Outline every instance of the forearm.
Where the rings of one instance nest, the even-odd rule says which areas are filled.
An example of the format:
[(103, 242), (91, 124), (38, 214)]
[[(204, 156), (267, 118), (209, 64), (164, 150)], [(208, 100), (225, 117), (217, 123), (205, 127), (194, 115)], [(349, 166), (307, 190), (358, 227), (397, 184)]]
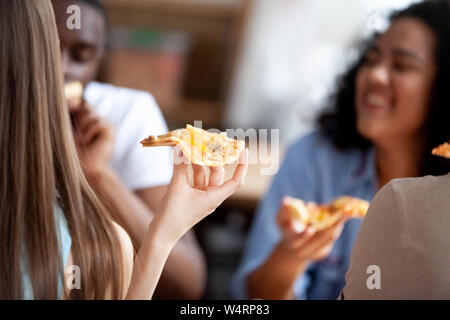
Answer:
[(190, 232), (181, 239), (177, 243), (170, 254), (162, 275), (158, 286), (155, 293), (155, 298), (162, 299), (173, 299), (175, 291), (177, 294), (176, 299), (202, 299), (206, 284), (206, 264), (205, 259), (197, 244), (194, 233)]
[[(178, 241), (170, 253), (157, 289), (156, 295), (161, 298), (172, 298), (176, 297), (182, 299), (200, 299), (204, 291), (206, 280), (206, 264), (202, 253), (196, 243), (194, 234), (190, 231), (182, 238)], [(131, 191), (124, 185), (113, 171), (109, 169), (105, 169), (101, 174), (96, 175), (95, 179), (90, 178), (91, 183), (96, 191), (111, 207), (118, 219), (118, 223), (126, 230), (132, 240), (137, 251), (140, 248), (149, 227), (150, 223), (155, 215), (149, 208), (149, 205)]]
[(294, 299), (295, 297), (293, 289), (295, 282), (300, 274), (305, 273), (307, 263), (297, 261), (292, 259), (292, 255), (279, 245), (277, 245), (265, 263), (253, 271), (247, 278), (247, 285), (249, 298), (274, 299), (280, 300), (289, 299)]
[(163, 218), (155, 218), (149, 226), (148, 230), (144, 238), (141, 246), (134, 260), (132, 275), (130, 284), (127, 291), (126, 299), (138, 300), (151, 299), (161, 276), (166, 261), (171, 251), (177, 240), (177, 238), (170, 235), (167, 228), (168, 224), (163, 222)]

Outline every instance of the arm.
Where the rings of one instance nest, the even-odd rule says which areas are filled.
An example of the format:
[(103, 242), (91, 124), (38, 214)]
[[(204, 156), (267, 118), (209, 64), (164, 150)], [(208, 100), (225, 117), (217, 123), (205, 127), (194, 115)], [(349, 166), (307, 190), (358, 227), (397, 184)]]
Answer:
[[(310, 184), (306, 166), (303, 166), (303, 150), (296, 144), (290, 147), (278, 172), (273, 179), (269, 189), (267, 193), (261, 201), (257, 211), (254, 216), (250, 230), (246, 240), (245, 249), (239, 266), (233, 276), (230, 288), (230, 294), (233, 299), (250, 299), (259, 295), (258, 289), (254, 290), (251, 288), (255, 282), (249, 280), (251, 274), (262, 265), (267, 260), (278, 245), (281, 239), (281, 234), (276, 222), (276, 215), (283, 197), (287, 195), (296, 196), (301, 194), (304, 199), (311, 199), (312, 195), (312, 189)], [(280, 280), (283, 286), (293, 288), (295, 282), (299, 274), (291, 270), (298, 268), (289, 264), (293, 268), (289, 268), (289, 279)], [(292, 291), (283, 297), (293, 297), (302, 293)], [(270, 281), (270, 287), (277, 285), (278, 278), (276, 281)], [(281, 299), (283, 295), (277, 294)], [(282, 275), (288, 277), (288, 273)], [(298, 168), (304, 169), (299, 172)], [(266, 273), (263, 269), (261, 274)], [(298, 181), (296, 176), (300, 176)], [(300, 290), (306, 290), (305, 287)]]
[[(309, 260), (312, 246), (307, 250), (296, 249), (307, 239), (316, 238), (322, 249), (318, 254), (322, 256), (326, 255), (330, 249), (329, 243), (334, 241), (333, 236), (318, 237), (301, 232), (293, 222), (282, 214), (282, 197), (289, 196), (298, 197), (308, 201), (316, 201), (321, 186), (312, 182), (318, 180), (315, 165), (317, 161), (315, 150), (317, 146), (316, 136), (310, 136), (301, 139), (289, 148), (278, 173), (276, 174), (266, 195), (262, 200), (256, 213), (248, 236), (242, 261), (233, 278), (231, 289), (231, 296), (238, 299), (259, 298), (285, 299), (290, 298), (304, 299), (308, 297), (308, 291), (315, 282), (308, 271), (319, 267), (314, 264), (309, 264)], [(339, 232), (341, 226), (336, 226), (336, 231)]]
[[(140, 190), (134, 193), (128, 188), (124, 184), (117, 175), (109, 166), (109, 162), (114, 146), (114, 132), (111, 126), (92, 111), (84, 102), (75, 116), (76, 122), (74, 133), (77, 142), (79, 158), (86, 176), (99, 197), (107, 204), (115, 219), (127, 232), (131, 238), (135, 248), (138, 249), (141, 245), (150, 223), (154, 215), (152, 211), (158, 206), (163, 194), (167, 190), (167, 186), (149, 188)], [(201, 298), (204, 288), (206, 275), (204, 257), (197, 244), (191, 230), (176, 244), (169, 256), (160, 285), (158, 287), (161, 296), (171, 298), (196, 299)]]
[(343, 217), (332, 226), (322, 231), (316, 232), (310, 227), (305, 230), (303, 226), (298, 226), (285, 207), (287, 199), (283, 199), (282, 205), (278, 217), (278, 223), (283, 235), (281, 240), (264, 263), (249, 275), (247, 282), (250, 297), (257, 297), (265, 299), (291, 299), (295, 298), (294, 289), (294, 285), (298, 277), (304, 275), (309, 262), (321, 260), (329, 254), (335, 242), (341, 233), (344, 224), (347, 218)]
[(346, 284), (340, 295), (340, 299), (393, 299), (404, 298), (406, 292), (404, 288), (405, 263), (404, 252), (401, 248), (401, 242), (402, 232), (400, 224), (400, 217), (401, 209), (398, 204), (394, 185), (391, 181), (378, 192), (372, 202), (358, 234), (351, 256), (350, 266), (346, 276)]
[[(341, 233), (345, 221), (338, 221), (332, 228), (319, 232), (309, 231), (298, 225), (283, 211), (283, 197), (290, 196), (300, 198), (306, 201), (317, 201), (321, 199), (327, 186), (321, 185), (323, 170), (320, 164), (329, 164), (329, 154), (333, 152), (326, 150), (328, 143), (324, 142), (320, 135), (314, 134), (303, 137), (290, 147), (277, 174), (274, 178), (267, 194), (263, 199), (255, 216), (247, 241), (242, 262), (234, 276), (231, 289), (233, 298), (245, 299), (252, 298), (289, 299), (309, 299), (309, 292), (314, 292), (319, 282), (323, 280), (320, 276), (322, 265), (313, 262), (323, 258), (329, 254)], [(318, 273), (318, 277), (311, 276)]]
[[(109, 203), (112, 209), (116, 214), (121, 224), (130, 236), (136, 250), (140, 248), (154, 215), (150, 208), (152, 205), (156, 210), (155, 197), (152, 193), (154, 188), (150, 188), (138, 191), (137, 195), (126, 188), (110, 167), (105, 166), (102, 170), (98, 171), (95, 179), (90, 179), (91, 183), (98, 194), (102, 195), (104, 202)], [(198, 246), (194, 235), (192, 231), (188, 231), (174, 246), (167, 259), (156, 294), (159, 298), (196, 299), (200, 299), (204, 290), (206, 279), (205, 261), (203, 255)], [(167, 186), (163, 187), (156, 187), (163, 191), (167, 190)]]
[[(155, 297), (162, 299), (173, 299), (176, 292), (176, 298), (183, 299), (201, 299), (203, 295), (206, 285), (206, 261), (198, 243), (194, 231), (190, 230), (176, 244), (168, 258), (155, 293)], [(167, 190), (167, 186), (160, 186), (136, 191), (137, 196), (155, 212), (163, 196)]]
[(211, 168), (208, 186), (203, 179), (196, 179), (204, 169), (194, 167), (194, 184), (192, 188), (189, 184), (187, 174), (187, 165), (183, 163), (174, 166), (174, 174), (168, 191), (164, 197), (158, 210), (158, 214), (150, 225), (134, 263), (131, 281), (127, 294), (127, 299), (144, 299), (151, 298), (162, 271), (163, 266), (172, 248), (182, 235), (186, 233), (190, 228), (210, 213), (237, 189), (241, 187), (245, 178), (247, 167), (248, 152), (246, 149), (242, 154), (238, 165), (232, 179), (223, 184), (224, 168)]
[(304, 273), (306, 269), (306, 265), (302, 263), (297, 263), (290, 258), (288, 251), (284, 250), (278, 244), (276, 248), (265, 262), (248, 276), (247, 280), (248, 294), (250, 298), (275, 299), (290, 300), (295, 298), (294, 289), (293, 287), (295, 282), (299, 275)]

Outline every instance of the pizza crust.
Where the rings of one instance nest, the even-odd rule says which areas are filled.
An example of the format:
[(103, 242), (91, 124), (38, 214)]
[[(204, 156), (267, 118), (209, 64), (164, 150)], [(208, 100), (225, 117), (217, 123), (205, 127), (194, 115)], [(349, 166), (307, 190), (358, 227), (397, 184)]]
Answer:
[(241, 152), (245, 147), (245, 142), (243, 141), (228, 138), (225, 132), (217, 133), (211, 133), (199, 128), (187, 125), (185, 129), (179, 129), (171, 131), (165, 135), (155, 136), (150, 136), (140, 142), (144, 147), (167, 146), (179, 146), (191, 163), (207, 166), (223, 166), (234, 163), (238, 160)]

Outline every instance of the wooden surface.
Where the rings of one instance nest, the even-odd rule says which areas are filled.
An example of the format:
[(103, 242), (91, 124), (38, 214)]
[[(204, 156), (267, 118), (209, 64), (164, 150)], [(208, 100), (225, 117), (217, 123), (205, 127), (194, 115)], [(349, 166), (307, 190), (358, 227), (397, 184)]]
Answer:
[[(239, 45), (249, 9), (250, 0), (213, 0), (209, 1), (199, 0), (103, 0), (107, 9), (111, 27), (146, 28), (170, 32), (181, 32), (189, 37), (191, 45), (184, 62), (183, 78), (179, 94), (178, 102), (174, 103), (169, 99), (163, 99), (158, 102), (170, 127), (175, 128), (197, 120), (203, 120), (204, 127), (224, 129), (221, 126), (230, 78), (233, 73), (236, 58), (240, 49)], [(156, 90), (146, 89), (158, 97)], [(100, 80), (108, 82), (108, 77), (106, 76)], [(149, 88), (149, 82), (142, 85)], [(106, 67), (104, 75), (109, 74)], [(126, 80), (115, 79), (121, 83)]]

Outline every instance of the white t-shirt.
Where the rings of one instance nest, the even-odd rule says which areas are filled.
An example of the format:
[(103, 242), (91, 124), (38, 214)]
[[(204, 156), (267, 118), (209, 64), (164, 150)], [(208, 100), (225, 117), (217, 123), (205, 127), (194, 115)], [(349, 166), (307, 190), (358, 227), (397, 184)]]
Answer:
[(166, 133), (168, 129), (161, 112), (152, 95), (143, 91), (117, 87), (107, 84), (95, 82), (90, 82), (85, 89), (85, 99), (95, 110), (102, 117), (115, 127), (116, 137), (114, 152), (111, 162), (112, 167), (127, 187), (133, 190), (138, 190), (161, 185), (169, 184), (172, 174), (172, 152), (170, 147), (143, 148), (140, 141), (150, 135), (157, 135)]

